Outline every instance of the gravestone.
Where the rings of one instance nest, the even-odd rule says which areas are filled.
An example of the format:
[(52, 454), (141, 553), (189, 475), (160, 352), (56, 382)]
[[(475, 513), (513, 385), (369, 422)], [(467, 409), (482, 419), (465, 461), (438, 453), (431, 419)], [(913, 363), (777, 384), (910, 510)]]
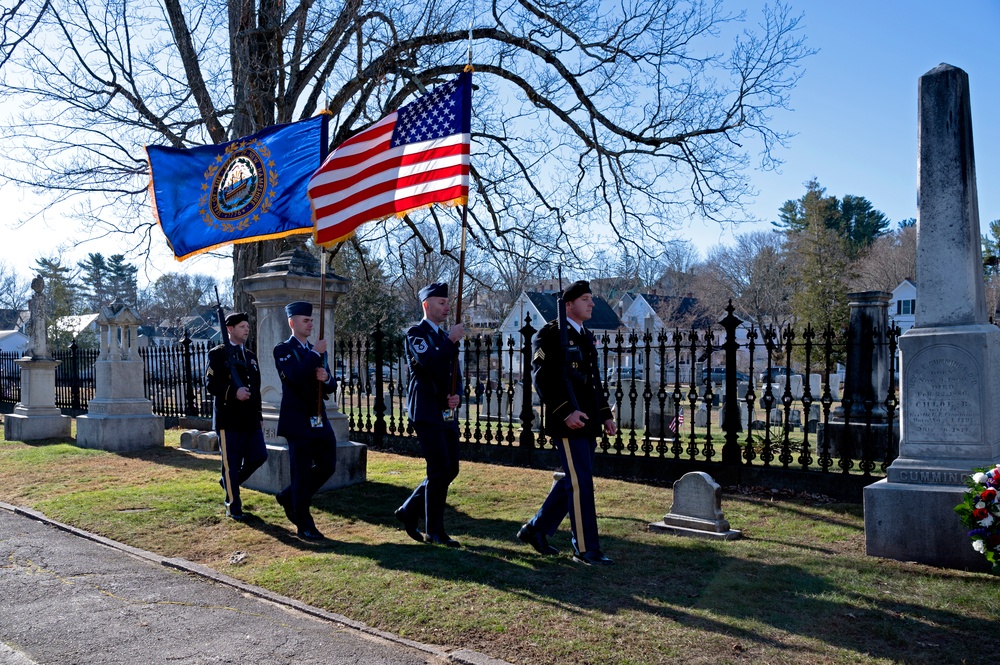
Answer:
[(741, 531), (730, 529), (730, 525), (724, 517), (721, 507), (722, 488), (705, 472), (689, 472), (673, 484), (673, 503), (668, 514), (664, 516), (663, 520), (649, 525), (650, 530), (684, 536), (723, 540), (733, 540), (741, 537)]
[(964, 71), (944, 63), (919, 78), (917, 269), (919, 295), (914, 326), (899, 338), (901, 389), (901, 435), (898, 458), (890, 465), (886, 479), (864, 488), (866, 552), (871, 555), (948, 567), (987, 570), (988, 561), (972, 549), (969, 538), (953, 510), (965, 493), (964, 481), (974, 468), (994, 465), (1000, 457), (1000, 329), (987, 322), (968, 77)]
[(59, 362), (49, 356), (46, 341), (46, 325), (44, 281), (39, 275), (30, 283), (34, 294), (29, 302), (30, 322), (29, 348), (23, 357), (15, 361), (20, 369), (21, 398), (10, 415), (4, 417), (4, 435), (6, 440), (29, 441), (53, 438), (65, 438), (71, 436), (71, 418), (63, 415), (55, 405), (55, 372)]
[[(285, 488), (291, 482), (287, 441), (276, 434), (282, 387), (272, 355), (273, 346), (289, 337), (290, 333), (284, 308), (290, 301), (306, 301), (313, 304), (313, 315), (317, 319), (312, 340), (318, 340), (321, 285), (320, 262), (300, 246), (283, 253), (260, 268), (257, 274), (244, 278), (244, 289), (252, 298), (257, 311), (256, 339), (261, 372), (261, 392), (265, 442), (268, 454), (267, 461), (244, 483), (245, 487), (274, 494)], [(323, 403), (337, 440), (337, 469), (320, 491), (323, 491), (365, 481), (366, 477), (367, 446), (350, 441), (347, 418), (339, 409), (336, 400), (330, 398)], [(324, 318), (324, 336), (329, 342), (328, 352), (332, 350), (334, 337), (333, 314), (337, 299), (349, 289), (349, 280), (329, 275), (326, 279)]]
[(77, 418), (77, 446), (120, 452), (164, 446), (164, 417), (153, 414), (151, 401), (145, 397), (143, 385), (144, 363), (138, 352), (138, 327), (141, 321), (132, 309), (116, 300), (101, 309), (97, 322), (100, 332), (100, 352), (95, 365), (95, 394), (88, 404), (88, 412)]

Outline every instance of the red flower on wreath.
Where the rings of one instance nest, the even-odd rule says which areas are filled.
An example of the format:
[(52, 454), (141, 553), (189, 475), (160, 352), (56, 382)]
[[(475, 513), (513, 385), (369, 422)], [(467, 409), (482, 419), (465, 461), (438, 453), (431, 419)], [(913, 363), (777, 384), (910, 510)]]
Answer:
[(994, 549), (1000, 544), (1000, 533), (994, 532), (986, 537), (985, 540), (986, 544), (989, 548)]
[(997, 493), (997, 489), (990, 488), (983, 491), (980, 496), (980, 499), (985, 502), (992, 501), (996, 499)]
[(989, 514), (988, 510), (984, 508), (977, 508), (973, 510), (973, 518), (978, 521), (985, 519)]

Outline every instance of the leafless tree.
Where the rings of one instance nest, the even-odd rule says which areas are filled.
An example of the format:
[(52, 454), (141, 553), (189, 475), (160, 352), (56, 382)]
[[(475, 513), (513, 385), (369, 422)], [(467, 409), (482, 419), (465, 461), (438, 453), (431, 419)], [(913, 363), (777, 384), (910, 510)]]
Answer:
[(856, 262), (855, 267), (856, 278), (852, 283), (852, 289), (857, 291), (878, 290), (890, 292), (906, 278), (916, 280), (916, 226), (905, 226), (878, 238), (870, 247), (865, 250)]
[[(810, 54), (798, 30), (799, 19), (782, 3), (764, 9), (758, 22), (725, 10), (723, 0), (554, 0), (497, 0), (487, 7), (452, 0), (400, 4), (383, 0), (219, 1), (164, 0), (162, 4), (101, 0), (20, 0), (0, 13), (0, 91), (23, 106), (22, 118), (0, 131), (0, 144), (13, 165), (2, 177), (51, 192), (55, 201), (85, 193), (76, 212), (96, 234), (127, 233), (141, 249), (154, 226), (146, 193), (148, 175), (142, 145), (162, 143), (180, 147), (223, 142), (274, 124), (311, 116), (323, 107), (332, 111), (331, 144), (337, 144), (419, 94), (420, 90), (461, 71), (471, 39), (476, 84), (470, 234), (490, 252), (509, 252), (514, 236), (572, 261), (585, 258), (589, 240), (599, 236), (644, 251), (657, 247), (677, 223), (695, 213), (720, 220), (750, 194), (746, 173), (753, 160), (768, 168), (785, 136), (772, 126), (771, 111), (785, 106), (802, 58)], [(455, 215), (423, 213), (388, 222), (426, 251), (444, 252), (442, 227)], [(237, 245), (234, 251), (236, 307), (250, 309), (238, 280), (281, 251), (281, 241)]]
[(16, 272), (14, 268), (4, 261), (0, 261), (0, 308), (18, 311), (26, 309), (30, 295), (30, 280)]
[(792, 272), (784, 251), (783, 236), (767, 230), (737, 235), (733, 246), (719, 246), (710, 250), (697, 282), (696, 293), (700, 298), (716, 302), (715, 310), (721, 315), (728, 301), (732, 300), (737, 316), (748, 319), (757, 325), (773, 324), (780, 327), (791, 321), (790, 299), (793, 291), (790, 281)]

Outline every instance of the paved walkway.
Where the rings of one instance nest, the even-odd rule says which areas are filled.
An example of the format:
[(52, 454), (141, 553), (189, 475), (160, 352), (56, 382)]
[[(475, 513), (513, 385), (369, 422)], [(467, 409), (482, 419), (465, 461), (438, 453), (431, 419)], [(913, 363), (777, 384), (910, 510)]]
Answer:
[(186, 665), (215, 663), (320, 665), (443, 664), (500, 665), (504, 662), (467, 650), (451, 650), (413, 642), (244, 583), (185, 560), (160, 557), (50, 520), (42, 514), (0, 502), (0, 665), (63, 665), (180, 663)]

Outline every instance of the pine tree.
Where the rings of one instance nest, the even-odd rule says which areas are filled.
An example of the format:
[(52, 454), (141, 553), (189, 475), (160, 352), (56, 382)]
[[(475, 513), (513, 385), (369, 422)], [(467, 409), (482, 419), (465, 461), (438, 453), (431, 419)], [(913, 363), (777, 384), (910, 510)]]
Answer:
[(36, 260), (37, 273), (44, 279), (45, 286), (48, 338), (49, 347), (54, 350), (68, 346), (72, 341), (72, 333), (58, 330), (58, 321), (62, 317), (80, 313), (78, 303), (80, 290), (74, 273), (69, 267), (62, 265), (62, 257), (55, 256)]

